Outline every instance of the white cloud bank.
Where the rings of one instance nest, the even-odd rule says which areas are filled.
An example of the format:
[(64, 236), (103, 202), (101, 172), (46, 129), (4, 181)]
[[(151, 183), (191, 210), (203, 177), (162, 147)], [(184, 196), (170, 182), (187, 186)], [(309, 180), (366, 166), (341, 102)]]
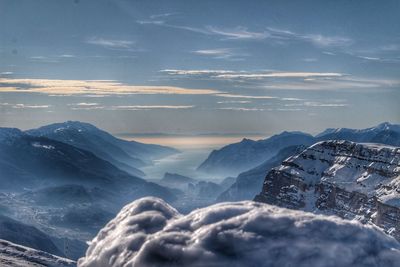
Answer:
[(173, 94), (186, 95), (203, 95), (220, 93), (219, 91), (208, 89), (194, 89), (171, 86), (165, 86), (129, 85), (115, 81), (99, 80), (61, 80), (39, 79), (14, 79), (0, 78), (0, 92), (43, 93), (41, 94), (56, 95), (86, 95), (109, 95), (150, 94), (160, 94), (169, 95)]
[(78, 261), (78, 267), (135, 266), (234, 266), (386, 266), (397, 266), (400, 259), (400, 243), (371, 226), (364, 226), (356, 222), (347, 221), (334, 217), (329, 217), (285, 209), (251, 201), (231, 203), (223, 203), (196, 210), (187, 215), (182, 215), (162, 200), (154, 198), (143, 198), (125, 206), (119, 214), (103, 228), (90, 244), (85, 257)]

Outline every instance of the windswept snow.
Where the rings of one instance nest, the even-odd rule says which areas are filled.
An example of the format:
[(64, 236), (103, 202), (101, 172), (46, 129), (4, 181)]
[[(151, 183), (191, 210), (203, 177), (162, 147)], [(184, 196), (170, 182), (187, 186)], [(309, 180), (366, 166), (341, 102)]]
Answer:
[(281, 208), (251, 201), (223, 203), (196, 210), (187, 215), (182, 215), (162, 200), (155, 198), (143, 198), (124, 207), (118, 215), (103, 228), (91, 243), (85, 257), (80, 259), (78, 263), (79, 267), (118, 266), (255, 266), (397, 266), (400, 261), (400, 244), (374, 227), (340, 219), (336, 217), (330, 217)]
[(18, 245), (5, 240), (0, 239), (0, 266), (15, 267), (71, 267), (76, 266), (76, 262), (71, 260), (59, 257), (42, 251)]

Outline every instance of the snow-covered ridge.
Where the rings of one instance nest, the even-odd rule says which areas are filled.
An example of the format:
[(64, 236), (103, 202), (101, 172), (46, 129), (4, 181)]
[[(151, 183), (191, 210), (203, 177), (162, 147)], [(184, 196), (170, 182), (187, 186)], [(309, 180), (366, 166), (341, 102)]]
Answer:
[(330, 217), (281, 208), (251, 201), (223, 203), (196, 210), (187, 215), (182, 215), (162, 200), (154, 198), (143, 198), (125, 206), (117, 216), (104, 227), (92, 241), (85, 257), (78, 261), (79, 267), (136, 266), (235, 266), (383, 266), (397, 266), (400, 259), (400, 244), (373, 226), (364, 226), (360, 223), (342, 220), (337, 217)]
[(398, 185), (400, 185), (400, 148), (377, 144), (356, 143), (348, 141), (334, 141), (324, 141), (317, 143), (305, 150), (301, 153), (286, 160), (276, 170), (299, 178), (307, 184), (313, 184), (327, 182), (333, 184), (350, 192), (355, 191), (365, 194), (370, 197), (376, 196), (381, 202), (397, 206), (400, 206), (400, 193), (397, 192)]
[(76, 262), (68, 259), (63, 258), (41, 251), (30, 248), (12, 243), (8, 241), (0, 239), (0, 266), (15, 267), (27, 267), (31, 266), (44, 267), (71, 267), (76, 266)]
[(266, 176), (261, 193), (256, 196), (256, 200), (267, 203), (294, 209), (298, 209), (320, 213), (335, 214), (346, 219), (356, 219), (362, 222), (375, 224), (400, 241), (400, 228), (398, 224), (400, 217), (400, 147), (396, 147), (377, 144), (355, 143), (354, 142), (333, 140), (320, 142), (287, 159), (279, 166), (271, 170)]

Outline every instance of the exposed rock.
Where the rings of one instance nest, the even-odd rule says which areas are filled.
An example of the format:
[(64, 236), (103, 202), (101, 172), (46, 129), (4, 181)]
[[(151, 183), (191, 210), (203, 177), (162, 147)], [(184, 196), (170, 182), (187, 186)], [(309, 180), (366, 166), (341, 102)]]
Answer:
[(320, 213), (335, 214), (343, 218), (356, 219), (366, 223), (372, 223), (382, 228), (388, 233), (400, 240), (400, 148), (373, 144), (364, 144), (345, 141), (323, 141), (312, 146), (297, 155), (293, 156), (282, 162), (281, 166), (275, 168), (269, 172), (265, 179), (262, 191), (255, 199), (259, 201), (294, 209), (298, 209)]

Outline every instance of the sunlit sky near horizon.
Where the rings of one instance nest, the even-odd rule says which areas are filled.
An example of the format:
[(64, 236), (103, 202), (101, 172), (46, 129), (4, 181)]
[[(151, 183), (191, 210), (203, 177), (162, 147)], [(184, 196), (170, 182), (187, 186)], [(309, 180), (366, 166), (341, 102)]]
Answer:
[(384, 121), (400, 124), (400, 1), (193, 1), (74, 0), (0, 0), (0, 127), (15, 127), (26, 129), (50, 123), (71, 120), (87, 121), (113, 133), (224, 134), (240, 134), (263, 133), (267, 136), (285, 130), (298, 130), (315, 133), (329, 127), (366, 128)]

